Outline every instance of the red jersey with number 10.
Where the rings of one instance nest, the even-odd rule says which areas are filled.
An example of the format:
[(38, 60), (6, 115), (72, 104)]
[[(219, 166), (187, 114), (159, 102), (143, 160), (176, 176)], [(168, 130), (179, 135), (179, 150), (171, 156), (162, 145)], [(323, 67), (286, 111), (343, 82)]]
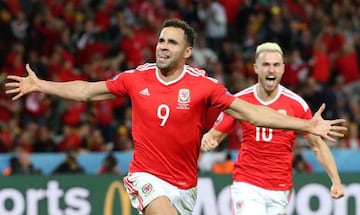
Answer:
[(200, 142), (203, 133), (203, 129), (206, 122), (206, 113), (211, 106), (224, 110), (231, 104), (235, 97), (228, 93), (226, 88), (213, 78), (207, 77), (204, 71), (196, 69), (186, 65), (181, 75), (178, 79), (171, 82), (165, 82), (160, 79), (158, 74), (159, 72), (155, 64), (144, 64), (133, 70), (126, 71), (121, 73), (112, 79), (105, 82), (110, 92), (116, 95), (123, 96), (128, 95), (132, 103), (132, 128), (134, 144), (134, 149), (133, 158), (130, 164), (129, 172), (146, 172), (154, 175), (182, 189), (187, 189), (196, 186), (197, 182), (197, 162), (199, 154)]
[[(243, 137), (239, 154), (233, 170), (233, 180), (237, 182), (246, 182), (270, 190), (286, 190), (291, 189), (293, 185), (292, 178), (292, 162), (293, 148), (296, 137), (296, 132), (291, 130), (280, 130), (276, 129), (255, 127), (255, 126), (244, 121), (241, 121)], [(305, 101), (298, 95), (286, 88), (280, 85), (277, 96), (273, 100), (265, 102), (258, 97), (256, 91), (258, 85), (254, 85), (236, 94), (236, 96), (244, 100), (253, 104), (267, 106), (283, 114), (304, 119), (310, 119), (312, 116), (311, 110)], [(215, 129), (224, 133), (228, 133), (236, 120), (228, 115), (222, 113), (218, 118), (214, 126)]]

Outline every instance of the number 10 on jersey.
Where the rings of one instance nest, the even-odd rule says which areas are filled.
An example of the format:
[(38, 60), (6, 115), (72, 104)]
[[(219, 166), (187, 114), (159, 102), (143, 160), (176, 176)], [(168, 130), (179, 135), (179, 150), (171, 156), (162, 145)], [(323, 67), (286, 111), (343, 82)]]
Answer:
[(269, 128), (260, 127), (256, 127), (256, 141), (260, 141), (269, 142), (272, 140), (273, 133), (273, 129)]

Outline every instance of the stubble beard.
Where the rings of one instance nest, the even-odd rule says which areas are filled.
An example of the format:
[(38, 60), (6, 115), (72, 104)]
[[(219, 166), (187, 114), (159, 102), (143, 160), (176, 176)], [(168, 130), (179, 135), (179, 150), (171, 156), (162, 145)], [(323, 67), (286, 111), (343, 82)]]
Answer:
[(170, 69), (171, 71), (172, 63), (171, 61), (166, 61), (168, 62), (162, 63), (156, 62), (156, 65), (158, 68), (159, 69), (163, 72), (168, 72)]

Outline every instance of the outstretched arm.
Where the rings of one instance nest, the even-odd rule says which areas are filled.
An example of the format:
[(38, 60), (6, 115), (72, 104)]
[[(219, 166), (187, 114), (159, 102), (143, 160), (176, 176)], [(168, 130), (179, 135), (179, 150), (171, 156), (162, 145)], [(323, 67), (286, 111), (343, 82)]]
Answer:
[(337, 199), (338, 199), (344, 196), (344, 192), (340, 177), (337, 168), (336, 163), (327, 144), (318, 136), (315, 136), (310, 134), (305, 136), (305, 137), (310, 145), (319, 163), (320, 163), (327, 173), (332, 183), (331, 189), (330, 191), (332, 198)]
[(212, 150), (216, 148), (219, 144), (227, 135), (226, 133), (223, 133), (213, 128), (210, 129), (210, 130), (203, 135), (201, 142), (201, 151), (205, 151), (204, 152)]
[(89, 82), (77, 80), (78, 81), (61, 82), (57, 82), (42, 80), (37, 77), (34, 71), (30, 67), (27, 63), (26, 68), (28, 76), (24, 77), (10, 75), (6, 78), (13, 81), (5, 84), (6, 89), (6, 94), (15, 94), (12, 99), (15, 100), (27, 94), (34, 92), (41, 92), (47, 94), (53, 95), (67, 99), (77, 101), (95, 101), (109, 99), (116, 97), (110, 93), (106, 86), (104, 81), (94, 82)]
[(324, 120), (321, 115), (325, 108), (324, 103), (315, 114), (311, 120), (306, 120), (281, 114), (278, 112), (270, 108), (264, 106), (254, 105), (240, 99), (235, 99), (232, 103), (229, 108), (223, 111), (237, 119), (244, 120), (256, 126), (260, 127), (264, 127), (288, 130), (292, 130), (303, 131), (311, 133), (322, 137), (332, 141), (336, 141), (334, 137), (341, 137), (345, 134), (342, 133), (348, 129), (340, 123), (345, 123), (345, 119), (328, 120)]

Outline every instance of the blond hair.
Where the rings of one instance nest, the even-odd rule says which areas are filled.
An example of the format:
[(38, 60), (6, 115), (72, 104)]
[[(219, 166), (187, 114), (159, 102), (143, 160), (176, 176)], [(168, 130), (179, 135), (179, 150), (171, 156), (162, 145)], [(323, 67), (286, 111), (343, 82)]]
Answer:
[(256, 51), (255, 58), (257, 62), (259, 55), (263, 52), (276, 52), (280, 53), (283, 58), (283, 52), (281, 48), (277, 43), (273, 42), (266, 42), (257, 46)]

